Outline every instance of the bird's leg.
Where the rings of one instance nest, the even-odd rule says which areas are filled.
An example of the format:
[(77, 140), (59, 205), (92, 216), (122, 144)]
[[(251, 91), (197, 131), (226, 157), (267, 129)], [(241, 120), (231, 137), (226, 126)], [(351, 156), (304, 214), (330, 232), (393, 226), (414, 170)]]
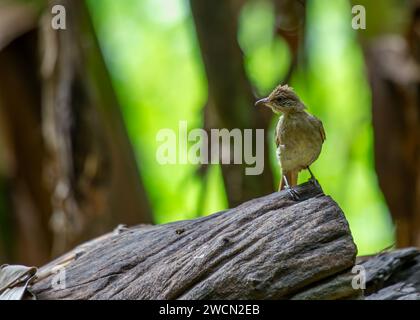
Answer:
[(310, 177), (309, 181), (315, 185), (318, 186), (320, 186), (318, 181), (313, 174), (309, 166), (308, 165), (307, 169), (309, 172), (311, 177)]
[(307, 169), (309, 172), (311, 177), (310, 180), (316, 180), (316, 179), (311, 170), (309, 166), (308, 165)]
[[(293, 200), (297, 201), (301, 198), (300, 197), (298, 193), (298, 192), (291, 187), (290, 186), (287, 178), (285, 173), (285, 175), (283, 175), (284, 187), (284, 188), (289, 194)], [(281, 182), (279, 192), (282, 188), (282, 184)]]

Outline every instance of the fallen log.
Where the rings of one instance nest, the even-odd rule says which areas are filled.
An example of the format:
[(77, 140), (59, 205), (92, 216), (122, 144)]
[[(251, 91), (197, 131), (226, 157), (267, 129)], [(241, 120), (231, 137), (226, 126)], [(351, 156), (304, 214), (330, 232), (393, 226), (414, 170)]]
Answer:
[(387, 252), (371, 257), (366, 258), (362, 257), (360, 263), (365, 267), (367, 276), (366, 279), (366, 300), (420, 300), (420, 250), (416, 248), (406, 248), (398, 250)]
[(309, 286), (304, 290), (291, 298), (296, 300), (333, 299), (353, 299), (376, 300), (420, 300), (420, 250), (416, 248), (406, 248), (398, 250), (387, 251), (371, 256), (367, 256), (357, 257), (356, 264), (352, 269), (319, 282), (312, 286)]
[(357, 251), (344, 215), (339, 206), (316, 185), (307, 183), (296, 187), (300, 197), (299, 201), (292, 200), (286, 191), (274, 193), (245, 203), (236, 208), (196, 219), (155, 226), (139, 226), (131, 228), (119, 228), (114, 232), (80, 246), (42, 268), (37, 273), (38, 277), (29, 290), (39, 299), (285, 299), (297, 294), (307, 287), (347, 270), (354, 265)]

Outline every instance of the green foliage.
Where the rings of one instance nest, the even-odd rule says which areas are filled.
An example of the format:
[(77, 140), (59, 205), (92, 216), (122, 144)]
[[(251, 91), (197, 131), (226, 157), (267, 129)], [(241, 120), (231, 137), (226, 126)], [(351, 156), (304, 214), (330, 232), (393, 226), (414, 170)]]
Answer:
[(201, 212), (197, 212), (199, 193), (201, 189), (201, 178), (195, 174), (197, 166), (180, 164), (163, 166), (157, 163), (155, 156), (159, 144), (156, 140), (156, 134), (160, 129), (167, 128), (178, 130), (179, 121), (187, 120), (190, 128), (202, 126), (201, 110), (206, 101), (206, 81), (188, 3), (184, 1), (126, 0), (122, 3), (115, 0), (89, 1), (91, 11), (105, 57), (112, 74), (115, 87), (122, 106), (130, 137), (136, 151), (140, 168), (155, 214), (156, 221), (160, 223), (195, 217), (206, 212), (214, 212), (227, 207), (220, 172), (217, 168), (210, 168), (207, 189), (209, 193)]
[[(178, 121), (187, 120), (190, 126), (198, 127), (202, 125), (202, 109), (206, 101), (207, 84), (188, 3), (182, 0), (130, 0), (120, 1), (108, 0), (96, 1), (90, 0), (89, 3), (104, 54), (112, 76), (132, 142), (135, 148), (144, 181), (151, 200), (157, 221), (161, 223), (181, 219), (191, 218), (201, 214), (214, 212), (227, 206), (220, 170), (217, 166), (210, 168), (206, 189), (208, 193), (203, 206), (198, 206), (200, 191), (203, 187), (203, 178), (196, 175), (197, 165), (159, 165), (154, 158), (158, 144), (155, 137), (158, 130), (165, 128), (178, 129)], [(356, 39), (356, 32), (351, 29), (351, 8), (347, 0), (314, 0), (308, 2), (308, 11), (305, 50), (308, 58), (307, 67), (298, 69), (291, 83), (309, 107), (309, 111), (322, 118), (327, 134), (327, 139), (320, 158), (312, 167), (326, 193), (331, 195), (342, 207), (349, 221), (360, 254), (374, 253), (390, 245), (393, 240), (393, 227), (383, 198), (378, 187), (373, 166), (372, 131), (370, 116), (370, 92), (366, 77), (362, 51)], [(250, 1), (241, 13), (238, 41), (245, 54), (245, 66), (250, 79), (260, 95), (267, 94), (284, 76), (290, 63), (290, 54), (284, 41), (273, 35), (274, 16), (272, 8), (268, 1)], [(273, 143), (271, 154), (273, 168), (278, 172)], [(309, 177), (303, 173), (300, 178), (301, 182)]]
[(358, 245), (360, 255), (379, 251), (393, 243), (393, 229), (389, 215), (377, 183), (373, 160), (373, 135), (371, 123), (371, 100), (361, 48), (356, 38), (356, 32), (351, 27), (351, 8), (348, 2), (343, 0), (333, 2), (322, 0), (309, 2), (307, 27), (309, 58), (309, 71), (306, 75), (306, 98), (311, 110), (323, 120), (327, 134), (327, 139), (322, 156), (314, 166), (326, 193), (331, 194), (344, 210), (349, 221), (355, 241)]
[(409, 0), (383, 0), (379, 1), (371, 0), (351, 0), (352, 5), (363, 5), (366, 10), (366, 30), (363, 30), (362, 35), (363, 37), (370, 38), (376, 37), (381, 34), (392, 33), (403, 33), (407, 28), (408, 21), (410, 21), (409, 16), (409, 4), (416, 2)]
[(245, 65), (249, 78), (256, 87), (261, 96), (268, 94), (287, 72), (291, 59), (287, 44), (281, 38), (274, 36), (274, 14), (273, 7), (269, 1), (251, 1), (246, 4), (241, 13), (239, 26), (238, 39), (240, 45), (245, 54)]

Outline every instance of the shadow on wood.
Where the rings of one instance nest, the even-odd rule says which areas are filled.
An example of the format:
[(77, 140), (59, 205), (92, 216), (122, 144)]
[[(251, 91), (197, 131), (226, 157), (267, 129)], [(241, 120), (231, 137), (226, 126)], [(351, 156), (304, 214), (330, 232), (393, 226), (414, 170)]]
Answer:
[[(286, 190), (244, 203), (236, 208), (196, 219), (155, 226), (139, 226), (131, 228), (119, 228), (111, 233), (80, 246), (39, 270), (38, 278), (30, 289), (39, 299), (281, 299), (290, 298), (306, 288), (334, 275), (349, 270), (354, 264), (357, 250), (352, 238), (347, 221), (338, 205), (318, 187), (309, 182), (296, 188), (301, 197), (299, 201), (292, 200)], [(59, 278), (63, 283), (52, 286)]]

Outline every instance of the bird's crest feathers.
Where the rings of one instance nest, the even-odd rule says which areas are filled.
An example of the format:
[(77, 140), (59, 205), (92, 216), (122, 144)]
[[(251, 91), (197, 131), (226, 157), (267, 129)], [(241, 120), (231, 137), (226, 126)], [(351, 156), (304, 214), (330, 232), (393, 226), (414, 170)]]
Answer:
[(271, 100), (283, 100), (288, 99), (296, 101), (300, 101), (300, 100), (294, 91), (292, 87), (291, 87), (286, 84), (287, 85), (280, 85), (275, 88), (269, 96), (270, 101)]

